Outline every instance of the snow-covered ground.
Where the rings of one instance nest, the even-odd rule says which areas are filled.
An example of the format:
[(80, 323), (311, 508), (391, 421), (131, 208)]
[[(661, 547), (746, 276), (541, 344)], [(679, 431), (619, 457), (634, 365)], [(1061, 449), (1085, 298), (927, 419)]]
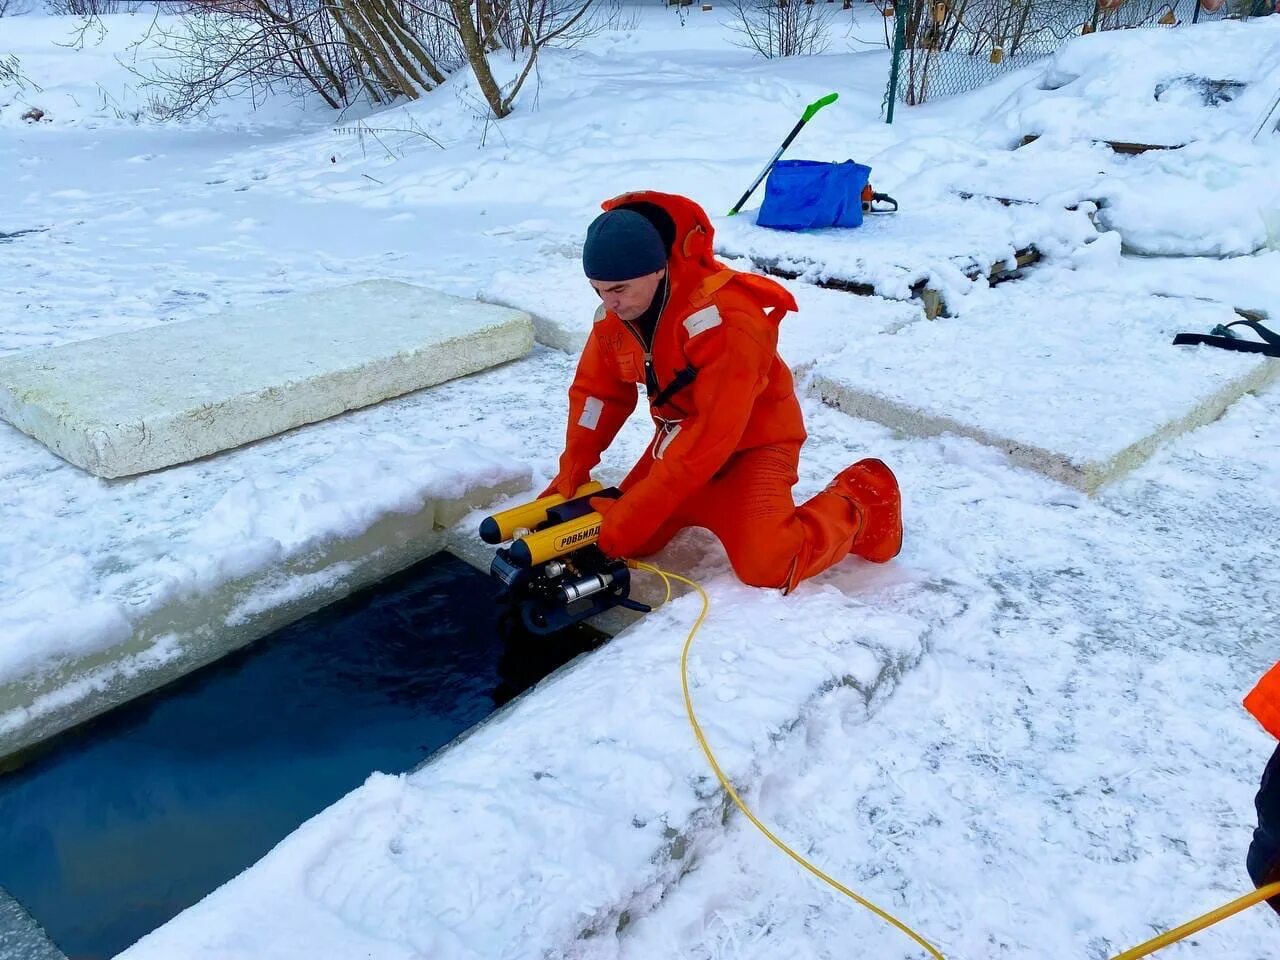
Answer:
[[(94, 481), (9, 427), (0, 427), (0, 671), (103, 645), (132, 612), (311, 539), (342, 535), (453, 483), (522, 479), (536, 489), (553, 468), (586, 293), (572, 270), (582, 231), (603, 197), (644, 186), (692, 195), (715, 214), (727, 209), (807, 103), (833, 89), (842, 97), (803, 133), (791, 156), (870, 162), (875, 184), (917, 212), (966, 192), (1041, 202), (1047, 210), (1097, 200), (1102, 234), (1056, 245), (1036, 282), (1047, 302), (1089, 288), (1095, 308), (1156, 295), (1187, 322), (1217, 310), (1182, 297), (1280, 313), (1275, 138), (1248, 143), (1248, 128), (1280, 83), (1280, 19), (1082, 38), (1054, 60), (967, 96), (900, 111), (892, 128), (878, 121), (888, 55), (856, 42), (882, 29), (874, 10), (821, 57), (766, 64), (727, 44), (721, 9), (707, 14), (641, 6), (631, 27), (546, 56), (537, 91), (502, 125), (486, 127), (464, 75), (420, 103), (363, 119), (376, 137), (299, 103), (254, 116), (234, 102), (202, 122), (156, 125), (112, 56), (143, 29), (136, 18), (110, 18), (102, 46), (55, 48), (67, 27), (39, 16), (0, 20), (0, 57), (12, 51), (48, 96), (46, 123), (18, 119), (42, 94), (0, 92), (0, 234), (33, 231), (0, 244), (0, 354), (135, 329), (372, 276), (529, 305), (549, 346), (518, 363), (217, 457), (128, 482)], [(1243, 891), (1252, 794), (1270, 745), (1238, 705), (1250, 682), (1278, 656), (1280, 411), (1269, 392), (1239, 400), (1222, 419), (1165, 445), (1148, 463), (1091, 498), (1014, 466), (996, 450), (956, 436), (914, 440), (805, 400), (809, 434), (797, 496), (808, 496), (854, 458), (882, 456), (902, 479), (908, 535), (903, 556), (884, 568), (849, 561), (787, 598), (738, 586), (711, 538), (691, 530), (658, 560), (707, 584), (713, 608), (693, 653), (694, 695), (712, 743), (757, 810), (802, 852), (931, 937), (949, 958), (1104, 958)], [(431, 765), (410, 775), (380, 774), (284, 841), (259, 864), (127, 952), (130, 959), (315, 957), (741, 957), (920, 956), (899, 934), (817, 885), (727, 809), (683, 719), (676, 660), (697, 601), (683, 597), (538, 690)], [(806, 289), (783, 337), (788, 359), (808, 377), (839, 353), (842, 323), (885, 332), (923, 321), (913, 306)], [(1280, 922), (1258, 908), (1165, 953), (1256, 960), (1274, 955)], [(947, 325), (1029, 308), (1016, 285), (978, 290)], [(1191, 140), (1179, 149), (1121, 158), (1093, 140), (1161, 137)], [(1215, 107), (1178, 79), (1201, 69), (1245, 85)], [(647, 439), (637, 417), (601, 469), (615, 479)], [(941, 354), (915, 376), (963, 386), (968, 372)], [(1045, 433), (1082, 414), (1043, 398)], [(1034, 348), (1013, 378), (1035, 383)]]

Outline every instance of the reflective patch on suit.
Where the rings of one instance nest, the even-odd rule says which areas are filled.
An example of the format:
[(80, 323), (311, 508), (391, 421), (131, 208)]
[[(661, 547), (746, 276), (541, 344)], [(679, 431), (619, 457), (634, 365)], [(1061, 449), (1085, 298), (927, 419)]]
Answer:
[(605, 317), (606, 313), (606, 309), (602, 303), (596, 310), (593, 319), (593, 323), (600, 323)]
[(591, 430), (596, 430), (604, 407), (603, 401), (597, 398), (589, 396), (585, 400), (583, 411), (578, 421), (578, 426)]
[(710, 306), (694, 313), (684, 320), (684, 325), (690, 339), (718, 326), (723, 322), (721, 316), (716, 306)]
[(660, 428), (653, 447), (653, 459), (663, 459), (666, 450), (682, 429), (682, 423), (664, 423)]

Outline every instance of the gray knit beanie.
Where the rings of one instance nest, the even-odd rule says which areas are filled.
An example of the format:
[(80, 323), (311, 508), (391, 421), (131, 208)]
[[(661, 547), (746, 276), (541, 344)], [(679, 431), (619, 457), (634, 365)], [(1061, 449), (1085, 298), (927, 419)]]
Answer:
[(648, 219), (641, 214), (628, 209), (614, 209), (603, 213), (592, 222), (587, 231), (582, 255), (584, 272), (589, 279), (602, 282), (625, 281), (656, 272), (666, 266), (667, 260), (665, 248), (659, 232)]

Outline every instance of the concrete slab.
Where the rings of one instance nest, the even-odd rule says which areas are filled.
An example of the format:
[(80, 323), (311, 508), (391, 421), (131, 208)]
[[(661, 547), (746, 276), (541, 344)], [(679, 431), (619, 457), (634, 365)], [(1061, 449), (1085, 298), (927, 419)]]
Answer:
[(1219, 417), (1236, 398), (1274, 382), (1280, 367), (1274, 360), (1202, 347), (1173, 347), (1172, 336), (1180, 330), (1205, 330), (1237, 318), (1229, 306), (1209, 302), (1095, 292), (1052, 297), (1031, 284), (994, 291), (983, 314), (971, 313), (953, 323), (915, 324), (890, 334), (871, 337), (816, 367), (809, 392), (853, 416), (876, 421), (916, 437), (950, 433), (969, 437), (1004, 451), (1012, 461), (1090, 493), (1142, 463), (1165, 441)]
[(102, 478), (118, 478), (183, 463), (525, 356), (533, 344), (533, 327), (526, 314), (394, 281), (374, 280), (235, 309), (221, 315), (90, 340), (0, 359), (0, 416), (71, 462)]
[(779, 273), (815, 283), (837, 282), (863, 293), (904, 300), (918, 296), (925, 286), (937, 291), (949, 304), (960, 300), (979, 278), (987, 278), (994, 264), (1014, 268), (1018, 252), (1034, 248), (1046, 256), (1065, 254), (1097, 236), (1087, 212), (1034, 205), (1006, 205), (992, 198), (951, 196), (918, 208), (905, 204), (899, 213), (868, 216), (861, 227), (853, 230), (781, 231), (757, 227), (753, 213), (716, 220), (716, 248), (722, 255), (748, 259), (761, 271)]

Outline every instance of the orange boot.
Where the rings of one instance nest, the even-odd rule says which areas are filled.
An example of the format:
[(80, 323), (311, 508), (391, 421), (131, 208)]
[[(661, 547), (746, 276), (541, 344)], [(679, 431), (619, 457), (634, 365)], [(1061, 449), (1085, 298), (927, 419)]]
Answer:
[(901, 498), (896, 478), (888, 466), (878, 459), (864, 459), (845, 469), (833, 480), (828, 489), (848, 501), (862, 519), (861, 525), (849, 552), (876, 563), (885, 563), (899, 554), (902, 544)]

